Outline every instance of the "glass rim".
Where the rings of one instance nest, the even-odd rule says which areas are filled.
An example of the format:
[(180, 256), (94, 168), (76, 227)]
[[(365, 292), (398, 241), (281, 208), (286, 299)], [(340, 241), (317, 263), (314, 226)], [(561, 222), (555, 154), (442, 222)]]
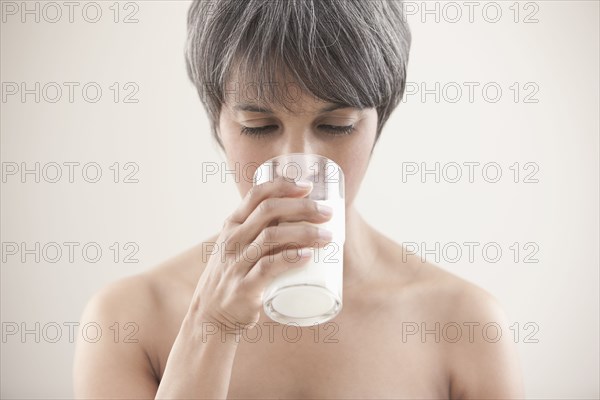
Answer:
[[(289, 162), (296, 163), (293, 157), (300, 156), (306, 156), (306, 158), (315, 160), (323, 165), (328, 165), (333, 166), (333, 168), (337, 170), (336, 174), (339, 178), (332, 181), (326, 181), (322, 183), (327, 185), (336, 184), (343, 188), (345, 185), (345, 179), (346, 179), (344, 171), (339, 164), (327, 157), (316, 153), (305, 153), (296, 152), (292, 153), (288, 153), (279, 155), (266, 160), (257, 167), (253, 174), (252, 181), (253, 186), (258, 184), (259, 180), (257, 176), (260, 174), (263, 169), (273, 170), (273, 165), (280, 162), (276, 160), (289, 160)], [(340, 197), (344, 198), (345, 189), (340, 193)], [(284, 164), (288, 161), (283, 161), (280, 163)]]
[(292, 153), (288, 153), (279, 155), (266, 160), (260, 164), (257, 168), (257, 169), (261, 167), (261, 166), (265, 164), (273, 161), (280, 158), (290, 157), (302, 155), (303, 156), (308, 156), (321, 159), (325, 159), (334, 164), (341, 172), (341, 173), (345, 175), (340, 165), (333, 160), (325, 156), (319, 154), (313, 153), (307, 153), (296, 152)]

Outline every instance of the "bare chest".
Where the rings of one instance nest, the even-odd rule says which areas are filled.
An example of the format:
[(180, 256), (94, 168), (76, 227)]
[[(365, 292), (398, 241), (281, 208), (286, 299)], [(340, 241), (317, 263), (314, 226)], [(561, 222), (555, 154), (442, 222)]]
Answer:
[(447, 396), (447, 385), (439, 352), (431, 346), (402, 343), (399, 332), (390, 324), (366, 320), (359, 324), (341, 319), (317, 326), (304, 328), (274, 324), (264, 325), (259, 328), (246, 338), (242, 337), (232, 373), (229, 394), (230, 399), (253, 398), (442, 398)]
[[(402, 340), (402, 320), (388, 310), (368, 311), (348, 304), (345, 310), (336, 318), (328, 323), (307, 327), (277, 324), (263, 315), (254, 329), (245, 331), (241, 337), (231, 375), (228, 397), (232, 399), (304, 398), (448, 398), (448, 378), (442, 355), (442, 348), (434, 342), (423, 343), (414, 340), (407, 342)], [(177, 332), (173, 331), (158, 355), (160, 372), (166, 363), (172, 342)]]
[[(245, 331), (240, 340), (231, 374), (228, 397), (232, 399), (305, 398), (449, 398), (449, 367), (443, 342), (412, 340), (403, 340), (403, 331), (406, 321), (421, 321), (431, 319), (435, 301), (423, 301), (431, 297), (406, 286), (385, 283), (377, 286), (344, 292), (344, 309), (336, 318), (327, 323), (309, 327), (283, 325), (272, 321), (263, 314), (254, 329)], [(181, 293), (181, 298), (163, 327), (169, 327), (162, 337), (153, 357), (160, 378), (190, 297)]]

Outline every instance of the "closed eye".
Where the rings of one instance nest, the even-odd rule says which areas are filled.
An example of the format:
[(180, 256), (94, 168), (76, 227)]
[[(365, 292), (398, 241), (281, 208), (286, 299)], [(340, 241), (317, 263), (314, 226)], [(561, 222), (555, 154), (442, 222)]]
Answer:
[(257, 127), (250, 127), (242, 126), (241, 133), (246, 135), (253, 136), (260, 136), (268, 134), (271, 131), (278, 128), (274, 125), (267, 125), (269, 126)]
[[(246, 135), (253, 136), (262, 136), (266, 135), (279, 127), (275, 125), (268, 125), (261, 127), (250, 127), (242, 126), (241, 133)], [(352, 125), (344, 126), (324, 125), (320, 125), (319, 128), (333, 135), (347, 135), (353, 132), (356, 126)]]
[(342, 126), (324, 125), (319, 126), (326, 130), (335, 134), (342, 134), (340, 135), (348, 134), (352, 133), (354, 130), (354, 125)]

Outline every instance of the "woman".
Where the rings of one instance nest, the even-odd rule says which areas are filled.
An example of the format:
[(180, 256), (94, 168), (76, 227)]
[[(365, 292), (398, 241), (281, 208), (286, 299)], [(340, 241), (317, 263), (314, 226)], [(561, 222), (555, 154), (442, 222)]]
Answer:
[[(230, 167), (247, 173), (235, 177), (243, 201), (226, 219), (221, 231), (183, 254), (140, 275), (122, 279), (99, 292), (87, 305), (81, 324), (97, 323), (106, 333), (96, 342), (82, 340), (78, 343), (74, 372), (76, 397), (103, 398), (522, 398), (523, 394), (518, 361), (509, 337), (507, 320), (493, 295), (404, 251), (403, 247), (369, 226), (352, 205), (383, 127), (404, 93), (410, 36), (399, 1), (254, 1), (224, 0), (194, 2), (189, 10), (187, 60), (188, 72), (210, 117), (213, 134), (226, 155)], [(345, 174), (346, 238), (344, 249), (343, 311), (327, 325), (289, 329), (270, 321), (262, 312), (262, 292), (273, 277), (306, 261), (285, 257), (280, 248), (289, 243), (324, 246), (330, 237), (298, 224), (277, 227), (280, 221), (326, 222), (332, 215), (317, 208), (315, 203), (303, 198), (311, 189), (281, 179), (254, 187), (246, 177), (265, 160), (291, 152), (318, 153), (338, 162)], [(256, 263), (238, 254), (251, 244), (269, 250)], [(208, 254), (208, 243), (230, 251)], [(503, 336), (490, 333), (489, 326), (505, 331)], [(266, 242), (276, 242), (276, 247), (265, 247)]]

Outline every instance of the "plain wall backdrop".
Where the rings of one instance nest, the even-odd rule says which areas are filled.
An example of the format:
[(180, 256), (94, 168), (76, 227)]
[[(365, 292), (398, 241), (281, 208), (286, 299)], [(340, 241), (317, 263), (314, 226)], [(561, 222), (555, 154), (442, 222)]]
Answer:
[[(355, 204), (368, 222), (398, 243), (415, 244), (428, 260), (486, 289), (500, 300), (514, 325), (518, 343), (528, 398), (597, 398), (599, 394), (599, 101), (599, 2), (592, 1), (493, 2), (409, 2), (407, 8), (413, 39), (408, 72), (407, 97), (392, 115), (376, 148)], [(187, 78), (183, 54), (189, 1), (76, 2), (70, 23), (69, 8), (62, 3), (2, 1), (1, 50), (2, 265), (1, 270), (1, 398), (72, 398), (71, 373), (74, 346), (68, 328), (78, 321), (87, 299), (107, 283), (145, 270), (214, 235), (241, 200), (232, 179), (202, 178), (202, 165), (225, 162), (213, 139), (196, 91)], [(431, 173), (421, 177), (422, 169), (434, 169), (439, 162), (439, 183)], [(23, 167), (34, 170), (39, 162), (39, 183), (34, 173), (21, 175)], [(473, 259), (469, 259), (468, 242), (476, 242)], [(87, 182), (99, 171), (102, 175), (97, 183)], [(93, 263), (97, 248), (103, 251), (99, 260)], [(69, 164), (74, 167), (73, 183), (69, 179)], [(469, 165), (474, 165), (473, 180), (469, 181)], [(402, 176), (415, 167), (419, 173)], [(68, 245), (75, 249), (71, 260)]]

